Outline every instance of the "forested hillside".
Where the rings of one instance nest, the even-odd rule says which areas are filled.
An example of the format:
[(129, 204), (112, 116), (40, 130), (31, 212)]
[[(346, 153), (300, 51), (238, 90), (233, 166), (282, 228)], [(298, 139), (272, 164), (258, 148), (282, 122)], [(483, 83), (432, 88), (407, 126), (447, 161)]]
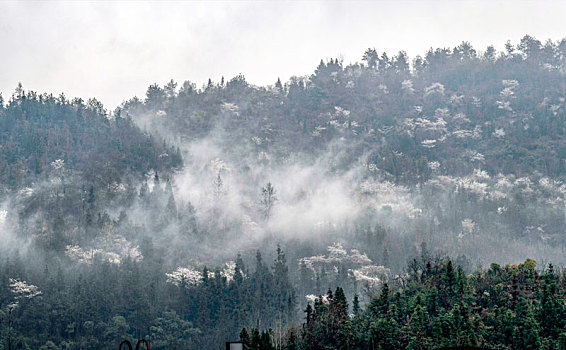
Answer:
[[(376, 174), (399, 183), (424, 183), (435, 173), (446, 175), (466, 175), (479, 166), (491, 175), (504, 174), (564, 177), (565, 146), (561, 136), (564, 132), (566, 41), (543, 43), (526, 35), (516, 47), (507, 42), (506, 52), (496, 52), (492, 46), (480, 53), (466, 42), (454, 48), (431, 49), (424, 57), (416, 57), (410, 66), (410, 59), (403, 51), (392, 57), (369, 48), (360, 63), (345, 65), (338, 59), (322, 60), (311, 76), (295, 77), (284, 84), (279, 81), (268, 87), (251, 86), (241, 74), (227, 81), (211, 82), (199, 89), (188, 80), (180, 86), (172, 81), (162, 87), (156, 84), (149, 87), (144, 101), (135, 97), (119, 108), (143, 124), (184, 140), (201, 139), (217, 129), (223, 130), (222, 145), (232, 145), (234, 157), (248, 156), (249, 151), (266, 152), (273, 161), (280, 161), (294, 153), (311, 154), (325, 150), (331, 142), (337, 142), (350, 156), (352, 162), (363, 155)], [(352, 164), (340, 164), (342, 170)]]
[(566, 207), (566, 40), (543, 43), (527, 35), (516, 44), (508, 42), (503, 53), (489, 47), (482, 52), (465, 42), (454, 48), (432, 49), (423, 56), (410, 58), (403, 51), (391, 56), (369, 48), (358, 63), (346, 64), (338, 59), (322, 60), (312, 74), (262, 87), (249, 84), (243, 75), (197, 86), (189, 81), (150, 85), (144, 98), (133, 97), (110, 112), (100, 102), (27, 91), (20, 85), (0, 107), (0, 350), (11, 346), (26, 349), (110, 349), (126, 338), (151, 337), (151, 348), (223, 348), (223, 342), (242, 336), (250, 346), (302, 349), (426, 348), (463, 344), (509, 349), (529, 348), (518, 339), (528, 339), (531, 348), (558, 348), (564, 328), (564, 282)]
[(79, 98), (70, 101), (63, 95), (56, 97), (46, 94), (40, 95), (31, 91), (26, 92), (20, 84), (6, 106), (2, 105), (0, 124), (1, 135), (2, 193), (32, 185), (46, 179), (52, 173), (64, 167), (73, 174), (80, 176), (80, 181), (101, 188), (110, 187), (112, 183), (121, 183), (126, 176), (140, 176), (152, 169), (160, 171), (181, 167), (182, 163), (179, 154), (172, 148), (155, 141), (151, 135), (144, 134), (129, 120), (108, 115), (101, 103), (93, 99), (86, 102)]

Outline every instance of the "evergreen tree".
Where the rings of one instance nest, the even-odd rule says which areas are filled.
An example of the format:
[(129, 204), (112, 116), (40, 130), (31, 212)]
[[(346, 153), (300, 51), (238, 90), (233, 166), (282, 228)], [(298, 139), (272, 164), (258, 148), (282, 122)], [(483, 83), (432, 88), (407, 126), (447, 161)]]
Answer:
[(360, 312), (360, 307), (358, 294), (355, 294), (353, 300), (353, 312), (354, 316), (358, 316)]
[(542, 344), (539, 335), (538, 326), (528, 303), (525, 298), (520, 298), (516, 308), (516, 314), (514, 322), (512, 348), (515, 350), (524, 349), (522, 350), (540, 349)]

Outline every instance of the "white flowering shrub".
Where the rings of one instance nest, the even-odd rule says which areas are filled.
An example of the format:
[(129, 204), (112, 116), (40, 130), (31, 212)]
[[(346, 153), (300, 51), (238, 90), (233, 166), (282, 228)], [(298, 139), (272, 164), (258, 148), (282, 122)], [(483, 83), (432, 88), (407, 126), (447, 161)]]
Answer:
[(239, 108), (239, 106), (235, 104), (231, 103), (223, 103), (221, 107), (223, 112), (230, 114), (237, 117), (240, 115)]
[(413, 94), (415, 91), (412, 80), (408, 79), (403, 81), (402, 82), (401, 87), (404, 92), (409, 94)]
[(64, 168), (64, 160), (60, 159), (57, 159), (52, 162), (51, 161), (51, 165), (55, 170), (59, 170)]
[(424, 96), (427, 97), (436, 94), (443, 96), (444, 96), (445, 92), (445, 88), (444, 85), (439, 82), (436, 82), (425, 88), (425, 91)]
[(314, 303), (317, 299), (321, 299), (321, 301), (325, 304), (329, 304), (328, 296), (327, 295), (317, 296), (313, 294), (310, 294), (305, 296), (307, 302), (310, 303)]
[(493, 136), (495, 136), (497, 138), (504, 138), (506, 134), (503, 128), (498, 128), (493, 132)]
[(428, 166), (431, 170), (435, 170), (439, 168), (440, 167), (440, 163), (437, 161), (430, 161), (432, 162), (428, 162)]
[(433, 139), (428, 139), (421, 141), (421, 146), (427, 148), (434, 148), (436, 146), (437, 140)]
[(9, 278), (9, 286), (11, 291), (14, 296), (15, 301), (7, 306), (12, 309), (19, 305), (20, 300), (25, 299), (31, 299), (42, 294), (42, 293), (37, 286), (29, 284), (25, 281), (22, 281), (18, 279)]
[(390, 275), (390, 269), (383, 266), (371, 265), (367, 265), (351, 271), (356, 280), (365, 283), (368, 287), (373, 288), (379, 287), (382, 283), (388, 279)]
[(188, 267), (178, 267), (176, 270), (170, 273), (166, 273), (167, 281), (168, 283), (172, 283), (176, 286), (183, 286), (181, 285), (190, 286), (195, 286), (202, 283), (202, 277), (203, 277), (201, 272)]
[[(203, 282), (203, 273), (191, 267), (180, 267), (170, 273), (166, 273), (166, 278), (167, 282), (179, 287), (180, 286), (191, 287), (199, 285)], [(219, 270), (221, 277), (226, 278), (227, 282), (232, 281), (234, 276), (235, 272), (236, 265), (234, 261), (228, 261), (222, 265), (222, 266)], [(215, 271), (209, 269), (207, 278), (215, 278)]]
[(228, 172), (231, 170), (227, 163), (223, 160), (219, 158), (214, 158), (216, 159), (210, 160), (209, 167), (210, 170), (213, 175), (216, 175), (223, 172)]
[(468, 219), (465, 219), (461, 222), (462, 230), (464, 233), (469, 234), (473, 233), (475, 228), (475, 224), (471, 219), (467, 218)]
[(138, 246), (130, 242), (120, 235), (108, 235), (105, 237), (100, 237), (94, 242), (94, 247), (88, 248), (84, 248), (77, 245), (67, 245), (65, 251), (65, 255), (79, 264), (91, 265), (96, 257), (114, 264), (120, 264), (123, 258), (127, 257), (135, 261), (140, 261), (143, 257)]

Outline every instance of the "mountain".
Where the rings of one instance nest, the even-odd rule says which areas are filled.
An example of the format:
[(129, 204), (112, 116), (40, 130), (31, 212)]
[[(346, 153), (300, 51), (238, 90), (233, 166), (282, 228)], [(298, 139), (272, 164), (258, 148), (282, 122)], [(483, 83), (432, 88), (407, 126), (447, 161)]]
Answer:
[[(499, 53), (491, 46), (481, 53), (465, 42), (454, 48), (433, 49), (411, 60), (403, 51), (391, 57), (370, 47), (357, 63), (346, 64), (337, 58), (320, 62), (312, 74), (262, 87), (249, 84), (243, 75), (198, 87), (191, 82), (150, 85), (144, 98), (133, 97), (109, 113), (99, 101), (40, 94), (19, 87), (0, 107), (0, 319), (0, 333), (19, 348), (49, 349), (114, 348), (124, 339), (151, 337), (153, 348), (219, 348), (240, 335), (249, 346), (271, 349), (274, 342), (278, 348), (344, 348), (344, 341), (359, 348), (423, 348), (439, 345), (477, 345), (504, 348), (551, 348), (563, 343), (563, 308), (564, 276), (546, 263), (565, 264), (566, 146), (566, 40), (542, 43), (529, 35)], [(348, 300), (357, 304), (351, 318)]]

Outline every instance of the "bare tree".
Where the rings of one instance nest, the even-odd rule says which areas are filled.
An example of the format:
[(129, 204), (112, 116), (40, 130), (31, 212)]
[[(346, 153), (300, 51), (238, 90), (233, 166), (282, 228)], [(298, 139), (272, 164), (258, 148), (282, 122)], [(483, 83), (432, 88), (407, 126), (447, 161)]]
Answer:
[(262, 198), (261, 196), (262, 213), (265, 221), (268, 221), (271, 216), (273, 208), (277, 200), (276, 191), (272, 185), (269, 181), (266, 186), (262, 188)]

